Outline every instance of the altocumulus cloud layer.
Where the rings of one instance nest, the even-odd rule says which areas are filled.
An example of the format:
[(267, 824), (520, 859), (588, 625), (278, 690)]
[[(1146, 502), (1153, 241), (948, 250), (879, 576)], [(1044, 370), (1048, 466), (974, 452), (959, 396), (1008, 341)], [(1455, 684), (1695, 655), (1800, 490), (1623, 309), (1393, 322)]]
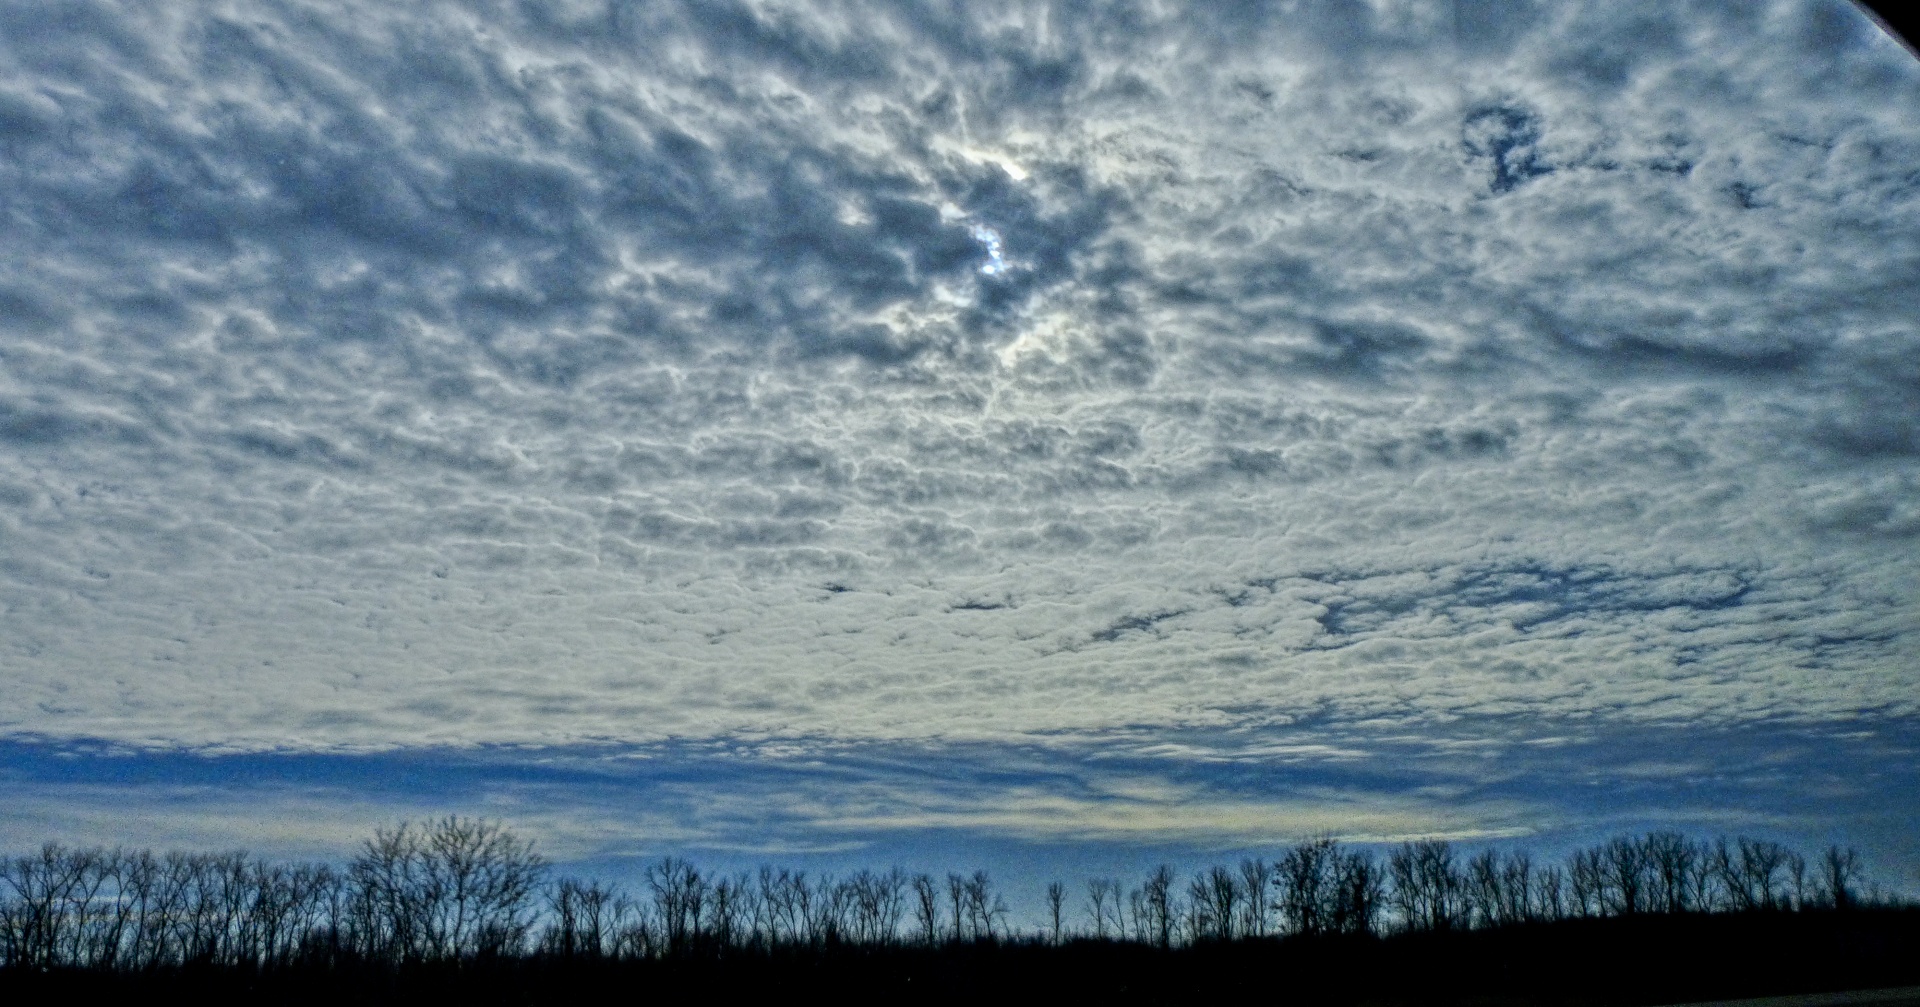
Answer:
[(1357, 739), (1459, 739), (1460, 724), (1503, 723), (1502, 736), (1909, 722), (1920, 699), (1920, 66), (1847, 4), (1111, 4), (585, 3), (18, 3), (0, 14), (0, 727), (12, 739), (225, 751), (362, 751), (414, 746), (716, 743), (778, 753), (848, 744), (1090, 746), (1180, 761), (1362, 759)]

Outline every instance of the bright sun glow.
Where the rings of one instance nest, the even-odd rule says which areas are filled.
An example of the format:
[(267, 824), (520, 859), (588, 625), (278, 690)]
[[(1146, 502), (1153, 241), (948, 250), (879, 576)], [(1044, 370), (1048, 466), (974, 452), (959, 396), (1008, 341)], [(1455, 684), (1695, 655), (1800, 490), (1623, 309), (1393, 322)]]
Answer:
[(969, 229), (970, 235), (987, 249), (988, 262), (980, 267), (980, 273), (991, 276), (999, 275), (1008, 269), (1008, 264), (1004, 259), (1002, 241), (999, 234), (992, 229), (980, 224), (972, 224)]

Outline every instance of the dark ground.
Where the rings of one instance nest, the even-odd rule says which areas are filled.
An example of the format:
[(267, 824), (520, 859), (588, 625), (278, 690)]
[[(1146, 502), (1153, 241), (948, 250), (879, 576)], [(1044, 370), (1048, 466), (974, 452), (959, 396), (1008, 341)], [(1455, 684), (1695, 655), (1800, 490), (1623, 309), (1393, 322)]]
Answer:
[(1684, 1007), (1915, 1007), (1920, 1004), (1920, 985), (1900, 988), (1797, 995), (1692, 1004)]
[(1019, 943), (928, 948), (833, 949), (648, 962), (567, 961), (544, 958), (449, 966), (281, 971), (262, 975), (190, 969), (143, 975), (0, 974), (0, 1000), (23, 1004), (85, 1001), (307, 1003), (613, 1004), (820, 1000), (854, 1003), (1320, 1004), (1353, 1007), (1437, 1004), (1455, 1007), (1629, 1007), (1789, 996), (1757, 1007), (1824, 1007), (1846, 1003), (1917, 1007), (1920, 993), (1911, 989), (1846, 1002), (1793, 995), (1920, 986), (1920, 909), (1572, 920), (1541, 926), (1375, 938), (1249, 940), (1168, 950), (1111, 942), (1075, 941), (1060, 947)]

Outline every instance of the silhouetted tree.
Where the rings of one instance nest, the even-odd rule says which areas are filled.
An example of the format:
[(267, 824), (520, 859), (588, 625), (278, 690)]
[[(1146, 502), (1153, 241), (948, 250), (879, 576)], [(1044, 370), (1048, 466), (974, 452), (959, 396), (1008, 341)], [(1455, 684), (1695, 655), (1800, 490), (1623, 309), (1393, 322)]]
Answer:
[(829, 875), (822, 875), (812, 895), (809, 929), (811, 943), (822, 945), (837, 944), (845, 939), (852, 901), (850, 889), (844, 883), (838, 883)]
[(1712, 847), (1710, 855), (1711, 866), (1732, 909), (1745, 911), (1781, 908), (1783, 904), (1781, 888), (1786, 879), (1782, 875), (1789, 858), (1789, 851), (1778, 843), (1741, 837), (1731, 847), (1723, 837)]
[(8, 960), (32, 968), (45, 968), (61, 963), (72, 926), (69, 905), (77, 890), (88, 883), (86, 877), (96, 863), (92, 851), (73, 851), (49, 842), (37, 854), (13, 858), (0, 868), (0, 881), (8, 888), (8, 911), (5, 920)]
[(1330, 920), (1331, 930), (1336, 933), (1359, 934), (1373, 932), (1384, 896), (1384, 878), (1372, 856), (1359, 850), (1340, 853), (1335, 859), (1335, 901)]
[(1500, 900), (1497, 909), (1497, 922), (1504, 924), (1525, 923), (1535, 918), (1535, 874), (1531, 856), (1522, 851), (1507, 854), (1501, 868), (1501, 885)]
[(1784, 870), (1791, 893), (1791, 908), (1798, 909), (1803, 907), (1810, 901), (1811, 889), (1813, 882), (1806, 859), (1796, 851), (1788, 850), (1784, 862)]
[(1388, 866), (1393, 903), (1405, 927), (1414, 930), (1444, 930), (1453, 928), (1460, 921), (1460, 896), (1462, 882), (1455, 865), (1455, 856), (1450, 845), (1442, 841), (1407, 842), (1391, 853)]
[(1549, 921), (1562, 919), (1569, 914), (1566, 889), (1566, 875), (1558, 865), (1549, 865), (1538, 872), (1531, 912), (1534, 918)]
[(1064, 907), (1066, 895), (1065, 885), (1057, 880), (1048, 884), (1045, 892), (1047, 915), (1050, 926), (1049, 941), (1054, 944), (1058, 944), (1062, 941), (1064, 920)]
[(866, 870), (859, 871), (845, 882), (850, 907), (849, 938), (858, 943), (883, 946), (893, 944), (897, 939), (900, 922), (905, 908), (906, 875), (899, 869), (895, 868), (884, 874)]
[(1857, 902), (1855, 890), (1860, 880), (1859, 857), (1854, 849), (1830, 845), (1822, 855), (1819, 866), (1825, 903), (1837, 910), (1846, 910), (1854, 907)]
[(614, 890), (595, 882), (585, 882), (568, 878), (553, 886), (548, 895), (548, 922), (541, 943), (546, 952), (568, 958), (579, 957), (600, 958), (614, 953), (622, 927), (632, 912), (631, 904)]
[(1151, 872), (1139, 892), (1137, 913), (1149, 939), (1162, 948), (1170, 947), (1173, 942), (1176, 917), (1171, 889), (1176, 876), (1170, 866), (1162, 865)]
[(1108, 922), (1112, 923), (1114, 936), (1123, 938), (1125, 930), (1121, 918), (1121, 884), (1117, 880), (1096, 878), (1087, 881), (1087, 906), (1092, 926), (1093, 937), (1104, 940), (1108, 935)]
[(965, 937), (967, 898), (967, 880), (963, 875), (949, 872), (947, 879), (947, 886), (953, 926), (952, 940), (957, 943), (963, 941)]
[(815, 919), (813, 891), (803, 872), (763, 867), (758, 874), (759, 906), (766, 923), (768, 941), (777, 944), (813, 944), (815, 939), (814, 926)]
[(975, 871), (972, 876), (964, 880), (962, 885), (965, 913), (971, 938), (975, 940), (991, 940), (995, 938), (997, 930), (1008, 911), (1001, 897), (993, 889), (989, 875), (984, 871)]
[(1243, 892), (1234, 873), (1225, 867), (1215, 866), (1195, 876), (1190, 883), (1188, 896), (1189, 914), (1189, 930), (1195, 940), (1232, 940), (1238, 933)]
[(1576, 851), (1568, 860), (1568, 878), (1571, 911), (1578, 916), (1602, 916), (1607, 912), (1606, 885), (1606, 864), (1603, 850), (1595, 848)]
[[(170, 854), (49, 846), (0, 861), (0, 968), (168, 971), (184, 967), (240, 970), (459, 962), (536, 952), (567, 960), (637, 960), (798, 950), (830, 956), (842, 945), (880, 950), (897, 944), (909, 913), (919, 941), (993, 944), (1010, 937), (1006, 904), (984, 871), (949, 874), (944, 892), (932, 876), (862, 870), (840, 879), (764, 867), (756, 875), (708, 876), (684, 860), (668, 857), (646, 868), (646, 901), (631, 900), (614, 887), (565, 877), (543, 887), (544, 861), (499, 825), (451, 818), (375, 831), (344, 872), (324, 865), (270, 863), (237, 853)], [(1161, 865), (1131, 892), (1107, 878), (1086, 885), (1089, 937), (1131, 940), (1164, 948), (1262, 935), (1271, 919), (1292, 935), (1374, 933), (1383, 916), (1409, 930), (1504, 926), (1569, 917), (1855, 908), (1893, 899), (1862, 879), (1858, 853), (1835, 846), (1811, 861), (1776, 842), (1743, 838), (1702, 844), (1668, 830), (1577, 849), (1564, 864), (1536, 869), (1527, 853), (1482, 850), (1459, 866), (1446, 842), (1402, 843), (1385, 861), (1324, 839), (1298, 844), (1272, 864), (1256, 860), (1202, 870), (1176, 895), (1173, 868)], [(1068, 940), (1067, 887), (1056, 881), (1045, 888), (1046, 943)]]
[(1270, 888), (1274, 881), (1273, 867), (1269, 862), (1259, 858), (1247, 858), (1242, 860), (1239, 866), (1241, 888), (1245, 896), (1242, 905), (1241, 933), (1250, 936), (1258, 937), (1267, 935), (1273, 904)]
[[(526, 842), (496, 823), (450, 816), (428, 825), (378, 829), (349, 867), (349, 876), (358, 904), (359, 929), (365, 949), (377, 957), (403, 961), (457, 959), (517, 951), (531, 930), (536, 896), (546, 865)], [(207, 879), (227, 872), (196, 872), (201, 880), (188, 907), (189, 952), (197, 958), (217, 929), (215, 917), (225, 908), (209, 897)]]
[(751, 942), (752, 925), (756, 915), (756, 892), (749, 878), (745, 874), (731, 877), (721, 877), (709, 883), (702, 937), (719, 950), (728, 950)]
[(1339, 852), (1332, 839), (1321, 839), (1299, 844), (1284, 853), (1278, 863), (1276, 876), (1279, 887), (1278, 907), (1283, 926), (1289, 933), (1309, 935), (1325, 933), (1332, 929), (1330, 917), (1336, 898), (1335, 861)]
[(1648, 907), (1652, 912), (1677, 913), (1690, 911), (1696, 907), (1694, 894), (1697, 889), (1693, 879), (1700, 869), (1699, 849), (1691, 840), (1677, 832), (1664, 830), (1649, 833), (1642, 841), (1651, 876)]
[(1650, 865), (1645, 844), (1628, 837), (1618, 837), (1608, 842), (1603, 848), (1601, 877), (1607, 910), (1618, 915), (1634, 915), (1644, 910), (1648, 887)]
[(1468, 926), (1494, 926), (1503, 923), (1501, 911), (1504, 901), (1503, 879), (1498, 853), (1492, 849), (1487, 849), (1468, 859), (1463, 879), (1462, 900), (1464, 912)]
[(702, 919), (709, 895), (708, 885), (697, 869), (689, 862), (668, 856), (647, 869), (646, 881), (653, 898), (655, 916), (661, 923), (662, 935), (669, 953), (682, 953), (691, 950), (700, 934)]
[(939, 894), (932, 876), (922, 873), (912, 877), (913, 907), (922, 942), (930, 945), (937, 943), (940, 929)]

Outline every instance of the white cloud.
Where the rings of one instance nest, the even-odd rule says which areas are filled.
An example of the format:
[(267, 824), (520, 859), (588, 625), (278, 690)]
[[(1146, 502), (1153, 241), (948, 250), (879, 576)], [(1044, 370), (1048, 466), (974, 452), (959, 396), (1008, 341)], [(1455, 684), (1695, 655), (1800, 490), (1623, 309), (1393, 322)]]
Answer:
[(819, 5), (538, 7), (245, 4), (194, 10), (97, 3), (0, 32), (0, 181), (8, 232), (0, 269), (0, 733), (249, 750), (724, 738), (1022, 740), (1194, 727), (1261, 729), (1310, 717), (1423, 725), (1485, 715), (1703, 723), (1915, 715), (1920, 339), (1914, 328), (1919, 77), (1905, 53), (1834, 3), (1721, 11), (1544, 6), (1495, 27), (1409, 4), (1359, 24), (1113, 7), (1076, 19)]

